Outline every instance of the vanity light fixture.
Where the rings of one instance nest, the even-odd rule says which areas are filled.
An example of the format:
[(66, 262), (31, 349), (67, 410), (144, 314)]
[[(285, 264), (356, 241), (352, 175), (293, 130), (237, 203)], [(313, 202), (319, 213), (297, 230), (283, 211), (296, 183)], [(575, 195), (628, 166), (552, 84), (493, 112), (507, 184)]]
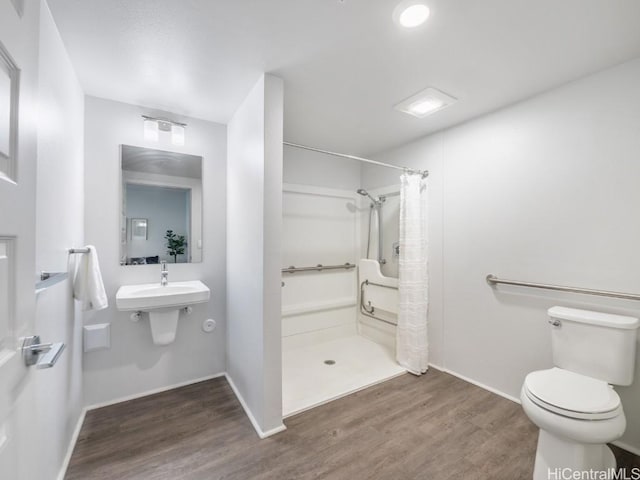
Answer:
[(405, 28), (414, 28), (420, 26), (429, 18), (430, 10), (428, 6), (421, 0), (404, 0), (397, 5), (393, 13), (393, 21)]
[(145, 118), (143, 123), (144, 127), (144, 140), (156, 142), (159, 140), (159, 126), (158, 122), (152, 119)]
[(159, 118), (142, 115), (144, 126), (144, 136), (145, 140), (156, 142), (159, 141), (159, 132), (170, 132), (171, 136), (171, 144), (178, 146), (183, 146), (185, 143), (185, 128), (187, 125), (183, 123), (164, 118)]
[(418, 118), (423, 118), (447, 107), (455, 103), (457, 99), (433, 87), (429, 87), (394, 106), (395, 109), (414, 116)]
[(171, 137), (173, 145), (182, 146), (185, 144), (185, 129), (184, 125), (173, 124), (171, 127)]

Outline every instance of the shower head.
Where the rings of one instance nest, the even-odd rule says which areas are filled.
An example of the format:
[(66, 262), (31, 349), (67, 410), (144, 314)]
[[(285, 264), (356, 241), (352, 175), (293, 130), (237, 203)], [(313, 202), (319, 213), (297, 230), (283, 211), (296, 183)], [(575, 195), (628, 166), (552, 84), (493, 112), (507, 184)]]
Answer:
[(360, 189), (357, 190), (357, 193), (363, 196), (365, 196), (369, 197), (374, 204), (376, 206), (380, 204), (380, 200), (377, 200), (370, 195), (365, 189), (360, 188)]

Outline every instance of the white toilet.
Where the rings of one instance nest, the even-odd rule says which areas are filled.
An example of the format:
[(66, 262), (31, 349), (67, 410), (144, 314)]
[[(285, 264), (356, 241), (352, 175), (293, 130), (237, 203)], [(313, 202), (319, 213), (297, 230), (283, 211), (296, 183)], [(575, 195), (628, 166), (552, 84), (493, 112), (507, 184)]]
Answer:
[(529, 418), (540, 428), (533, 480), (548, 480), (550, 471), (567, 468), (576, 471), (605, 471), (616, 466), (615, 458), (606, 444), (621, 437), (626, 427), (626, 421), (619, 397), (610, 385), (630, 385), (633, 380), (636, 346), (636, 335), (639, 322), (637, 318), (555, 306), (547, 311), (550, 318), (554, 368), (533, 372), (527, 375), (521, 393), (522, 406)]

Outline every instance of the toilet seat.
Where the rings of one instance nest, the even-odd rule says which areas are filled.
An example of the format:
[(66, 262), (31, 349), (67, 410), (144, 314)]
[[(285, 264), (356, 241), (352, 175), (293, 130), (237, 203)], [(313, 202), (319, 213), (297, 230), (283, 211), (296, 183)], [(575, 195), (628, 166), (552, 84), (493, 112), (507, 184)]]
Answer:
[(620, 414), (621, 408), (620, 398), (610, 385), (603, 381), (555, 367), (548, 370), (535, 371), (527, 375), (524, 384), (524, 391), (529, 399), (540, 407), (565, 417), (588, 420), (602, 420), (614, 418)]

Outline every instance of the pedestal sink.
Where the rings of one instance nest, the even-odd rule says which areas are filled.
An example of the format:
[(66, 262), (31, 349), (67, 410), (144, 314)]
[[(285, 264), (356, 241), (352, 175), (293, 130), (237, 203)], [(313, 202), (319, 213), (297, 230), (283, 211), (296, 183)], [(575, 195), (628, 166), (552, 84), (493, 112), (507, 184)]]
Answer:
[(153, 340), (156, 345), (166, 345), (172, 343), (175, 339), (180, 309), (195, 304), (208, 302), (210, 295), (210, 289), (200, 281), (187, 281), (185, 282), (172, 282), (164, 286), (157, 284), (126, 285), (119, 288), (116, 295), (116, 304), (119, 311), (139, 311), (149, 313), (150, 324)]

